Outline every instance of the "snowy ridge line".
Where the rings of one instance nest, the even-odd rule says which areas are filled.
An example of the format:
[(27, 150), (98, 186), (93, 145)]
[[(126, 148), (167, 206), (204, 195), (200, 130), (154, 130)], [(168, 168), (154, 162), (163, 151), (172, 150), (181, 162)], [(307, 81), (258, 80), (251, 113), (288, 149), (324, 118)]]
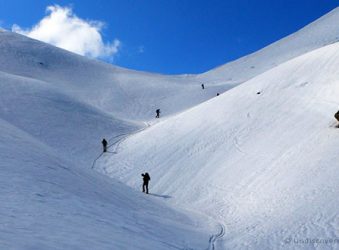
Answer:
[(207, 250), (216, 250), (216, 248), (215, 244), (218, 240), (222, 239), (225, 235), (225, 227), (224, 225), (220, 223), (219, 225), (220, 227), (220, 231), (216, 234), (212, 235), (209, 240), (209, 246)]
[[(107, 153), (116, 154), (117, 154), (117, 150), (120, 144), (128, 138), (133, 135), (143, 131), (151, 126), (149, 123), (146, 123), (146, 126), (134, 132), (130, 133), (125, 133), (117, 135), (109, 139), (110, 141), (114, 139), (118, 138), (118, 139), (107, 147), (108, 148), (114, 147), (113, 150), (114, 151), (107, 151)], [(91, 169), (95, 169), (94, 168), (97, 161), (103, 154), (103, 151), (93, 162), (91, 168)], [(120, 137), (122, 138), (119, 138)]]

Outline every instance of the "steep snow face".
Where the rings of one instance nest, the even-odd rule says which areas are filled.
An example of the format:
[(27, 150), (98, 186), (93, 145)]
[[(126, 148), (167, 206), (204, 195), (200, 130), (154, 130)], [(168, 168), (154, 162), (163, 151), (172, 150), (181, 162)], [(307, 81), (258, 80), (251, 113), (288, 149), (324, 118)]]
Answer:
[(0, 127), (1, 167), (0, 178), (2, 185), (3, 198), (2, 203), (6, 204), (0, 210), (2, 224), (0, 237), (1, 245), (9, 249), (36, 248), (61, 249), (163, 249), (180, 248), (207, 249), (212, 230), (207, 222), (196, 216), (184, 215), (183, 211), (174, 210), (158, 202), (171, 196), (154, 195), (147, 197), (115, 181), (111, 183), (90, 168), (102, 151), (100, 141), (104, 137), (111, 143), (114, 137), (134, 131), (145, 125), (142, 121), (153, 118), (155, 108), (161, 108), (164, 115), (169, 115), (175, 113), (211, 98), (217, 92), (225, 91), (229, 86), (212, 87), (203, 92), (198, 81), (190, 81), (190, 76), (164, 76), (127, 70), (84, 58), (37, 41), (5, 31), (0, 31)]
[(118, 154), (102, 159), (97, 166), (103, 172), (127, 183), (134, 188), (138, 188), (138, 179), (134, 174), (146, 170), (153, 176), (151, 191), (176, 197), (170, 201), (192, 207), (214, 217), (225, 224), (226, 232), (222, 249), (287, 249), (308, 249), (314, 247), (335, 249), (336, 245), (298, 244), (294, 242), (289, 243), (287, 239), (295, 240), (338, 238), (339, 223), (338, 212), (339, 202), (336, 198), (338, 192), (339, 130), (333, 127), (336, 123), (332, 115), (338, 110), (339, 82), (339, 43), (335, 43), (287, 62), (229, 91), (222, 95), (178, 115), (167, 119), (127, 139), (118, 149)]
[(0, 72), (0, 85), (1, 89), (0, 108), (0, 117), (20, 129), (28, 133), (37, 139), (56, 150), (65, 158), (75, 161), (79, 164), (88, 168), (93, 160), (101, 153), (100, 141), (104, 136), (108, 139), (113, 136), (135, 130), (137, 127), (126, 122), (116, 119), (97, 109), (84, 103), (78, 101), (53, 88), (53, 84), (36, 80), (29, 78), (12, 75)]
[[(102, 151), (100, 141), (104, 136), (111, 143), (114, 137), (140, 129), (141, 124), (135, 117), (147, 115), (145, 106), (140, 107), (126, 97), (118, 79), (129, 87), (137, 81), (137, 76), (145, 81), (157, 77), (150, 74), (129, 71), (84, 58), (39, 42), (8, 32), (0, 32), (0, 131), (0, 165), (1, 201), (3, 205), (0, 209), (0, 238), (1, 246), (7, 249), (167, 249), (175, 248), (204, 249), (208, 247), (211, 228), (207, 220), (168, 207), (158, 201), (171, 196), (154, 195), (146, 197), (142, 194), (95, 172), (91, 167)], [(200, 102), (208, 98), (208, 92), (199, 92), (199, 96), (185, 102), (189, 106), (196, 102)], [(150, 85), (134, 88), (139, 91), (149, 88), (151, 94), (160, 89), (156, 84), (152, 89)], [(164, 96), (165, 90), (153, 98), (150, 102)], [(179, 111), (182, 107), (172, 105), (174, 113)]]
[(1, 199), (0, 216), (0, 240), (2, 249), (140, 249), (147, 250), (152, 249), (191, 248), (196, 249), (208, 247), (208, 233), (200, 230), (209, 226), (180, 212), (170, 209), (159, 203), (159, 197), (147, 197), (134, 191), (120, 183), (110, 181), (92, 171), (87, 171), (59, 157), (52, 148), (40, 142), (28, 134), (0, 119), (0, 170)]
[[(336, 199), (329, 199), (338, 191), (336, 165), (337, 131), (332, 127), (332, 115), (338, 103), (338, 45), (336, 44), (281, 65), (228, 92), (201, 105), (197, 106), (241, 82), (275, 66), (269, 58), (286, 58), (273, 62), (278, 63), (322, 45), (314, 37), (324, 31), (322, 39), (325, 44), (333, 42), (337, 31), (330, 23), (337, 23), (337, 9), (313, 25), (314, 36), (300, 39), (299, 47), (294, 47), (289, 38), (278, 45), (286, 49), (275, 52), (276, 46), (269, 47), (262, 52), (250, 56), (259, 66), (252, 72), (243, 74), (242, 70), (252, 66), (252, 61), (243, 59), (217, 70), (198, 76), (191, 75), (167, 76), (128, 70), (87, 59), (52, 46), (5, 31), (0, 31), (0, 157), (0, 178), (2, 197), (0, 236), (1, 245), (8, 249), (36, 248), (61, 249), (173, 249), (206, 249), (211, 232), (209, 223), (202, 223), (203, 216), (188, 216), (157, 201), (165, 198), (170, 204), (196, 210), (220, 220), (227, 230), (222, 247), (237, 248), (273, 248), (281, 243), (284, 237), (324, 236), (337, 237), (338, 221), (335, 207), (339, 207)], [(151, 172), (151, 195), (146, 197), (140, 195), (140, 172)], [(94, 162), (94, 167), (131, 185), (133, 190), (114, 180), (110, 181), (90, 169)], [(108, 137), (113, 154), (101, 155), (101, 137)], [(216, 239), (224, 234), (224, 230), (210, 238), (209, 250), (217, 246)], [(153, 121), (155, 108), (161, 108), (164, 119)], [(305, 40), (315, 41), (316, 47), (306, 46)], [(139, 133), (132, 133), (147, 125), (155, 124)], [(200, 83), (205, 83), (206, 89), (201, 90)], [(132, 134), (124, 140), (123, 134)], [(290, 54), (283, 56), (290, 49)]]
[(79, 101), (95, 107), (103, 112), (107, 112), (117, 118), (133, 121), (142, 121), (154, 118), (156, 108), (162, 109), (162, 115), (168, 115), (179, 112), (205, 101), (216, 95), (217, 92), (222, 93), (233, 86), (226, 84), (206, 87), (206, 91), (201, 91), (201, 81), (190, 75), (174, 76), (167, 76), (129, 70), (85, 58), (29, 38), (9, 32), (1, 31), (0, 36), (0, 70), (7, 73), (46, 82), (58, 90)]
[(339, 41), (339, 30), (338, 26), (339, 20), (339, 7), (338, 7), (327, 14), (297, 32), (278, 41), (254, 53), (224, 65), (200, 75), (199, 77), (202, 81), (206, 79), (211, 82), (237, 84), (244, 82), (280, 64), (305, 53), (332, 43)]
[(200, 83), (191, 76), (165, 76), (124, 69), (85, 58), (26, 37), (6, 31), (0, 31), (0, 84), (2, 93), (0, 101), (0, 118), (25, 131), (53, 148), (69, 159), (77, 162), (88, 168), (101, 151), (100, 141), (104, 137), (109, 140), (118, 135), (131, 132), (145, 126), (145, 122), (154, 118), (156, 109), (160, 107), (162, 115), (166, 116), (179, 112), (211, 98), (218, 92), (222, 92), (231, 87), (227, 85), (206, 87), (203, 92)]

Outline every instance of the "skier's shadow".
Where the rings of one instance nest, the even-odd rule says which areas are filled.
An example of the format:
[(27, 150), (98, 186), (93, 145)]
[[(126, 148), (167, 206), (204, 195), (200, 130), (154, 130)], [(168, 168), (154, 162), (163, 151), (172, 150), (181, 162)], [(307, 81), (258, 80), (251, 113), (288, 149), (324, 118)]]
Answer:
[(172, 198), (172, 196), (168, 195), (160, 195), (158, 194), (150, 193), (148, 194), (153, 196), (162, 198), (167, 199)]

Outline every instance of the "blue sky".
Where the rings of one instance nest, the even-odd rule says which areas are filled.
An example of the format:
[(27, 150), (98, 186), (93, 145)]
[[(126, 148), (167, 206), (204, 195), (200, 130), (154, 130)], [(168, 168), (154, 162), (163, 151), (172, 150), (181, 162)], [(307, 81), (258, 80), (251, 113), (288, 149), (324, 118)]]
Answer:
[[(62, 1), (37, 0), (33, 1), (20, 0), (0, 0), (0, 26), (10, 30), (15, 23), (23, 33), (25, 29), (31, 28), (47, 15), (45, 7), (56, 5), (72, 8), (73, 14), (85, 21), (96, 20), (103, 23), (93, 25), (100, 26), (100, 33), (106, 47), (101, 46), (99, 51), (89, 53), (94, 57), (109, 53), (114, 56), (113, 63), (120, 66), (134, 69), (168, 74), (191, 73), (200, 73), (255, 51), (303, 27), (338, 6), (339, 0), (193, 0), (98, 0), (94, 1), (84, 0)], [(88, 35), (92, 37), (98, 34), (93, 33)]]

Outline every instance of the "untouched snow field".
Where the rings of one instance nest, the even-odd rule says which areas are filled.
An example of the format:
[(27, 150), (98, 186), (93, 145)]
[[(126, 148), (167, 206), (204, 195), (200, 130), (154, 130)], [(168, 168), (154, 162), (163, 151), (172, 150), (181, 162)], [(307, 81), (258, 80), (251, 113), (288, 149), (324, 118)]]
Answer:
[[(333, 114), (338, 110), (339, 82), (339, 10), (338, 8), (303, 29), (255, 53), (200, 75), (167, 76), (129, 70), (91, 60), (11, 32), (0, 31), (0, 156), (1, 205), (0, 210), (0, 247), (6, 249), (259, 249), (337, 249), (339, 244), (338, 191), (339, 132)], [(141, 173), (146, 171), (151, 174), (150, 195), (140, 193)], [(104, 136), (109, 142), (109, 153), (103, 155), (100, 142)], [(305, 243), (305, 239), (337, 240), (333, 243)], [(156, 107), (162, 110), (162, 119), (154, 119)], [(205, 91), (199, 86), (203, 83), (206, 87)]]

